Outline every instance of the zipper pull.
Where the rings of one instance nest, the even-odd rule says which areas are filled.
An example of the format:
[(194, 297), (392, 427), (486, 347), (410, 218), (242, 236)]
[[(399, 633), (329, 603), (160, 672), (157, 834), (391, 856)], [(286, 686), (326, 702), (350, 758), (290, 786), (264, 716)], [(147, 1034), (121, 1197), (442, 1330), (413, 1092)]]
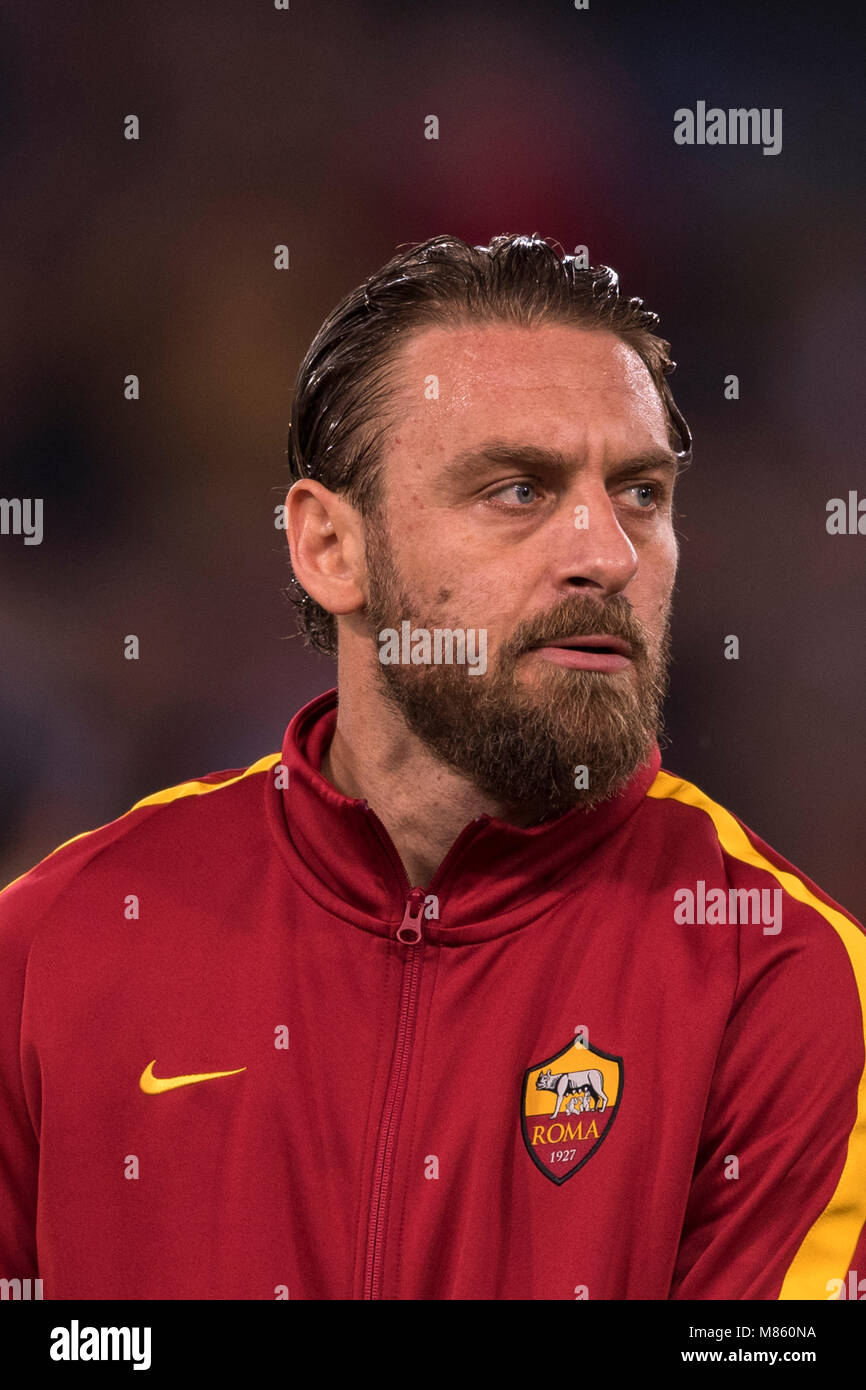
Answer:
[[(408, 892), (403, 918), (397, 930), (396, 935), (397, 940), (406, 944), (417, 944), (422, 938), (421, 916), (426, 899), (425, 889), (418, 887), (414, 887)], [(413, 916), (413, 907), (415, 911)]]

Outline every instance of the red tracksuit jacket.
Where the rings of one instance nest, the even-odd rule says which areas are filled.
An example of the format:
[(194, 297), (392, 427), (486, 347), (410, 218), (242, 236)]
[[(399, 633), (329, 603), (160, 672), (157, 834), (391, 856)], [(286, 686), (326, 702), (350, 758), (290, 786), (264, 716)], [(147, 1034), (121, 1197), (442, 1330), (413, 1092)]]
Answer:
[(830, 1299), (866, 1278), (866, 1103), (863, 1005), (866, 953), (863, 929), (824, 893), (696, 787), (660, 770), (658, 751), (616, 800), (524, 830), (482, 814), (465, 827), (426, 888), (412, 888), (384, 826), (362, 800), (343, 797), (317, 771), (337, 719), (335, 690), (305, 706), (289, 724), (283, 749), (244, 771), (219, 772), (147, 798), (111, 824), (64, 844), (0, 895), (0, 1279), (41, 1278), (47, 1299)]

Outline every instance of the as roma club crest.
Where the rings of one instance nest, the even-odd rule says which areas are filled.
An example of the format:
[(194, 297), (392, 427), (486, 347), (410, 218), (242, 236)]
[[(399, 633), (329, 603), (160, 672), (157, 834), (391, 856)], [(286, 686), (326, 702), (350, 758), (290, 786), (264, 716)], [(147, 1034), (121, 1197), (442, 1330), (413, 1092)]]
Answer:
[(614, 1120), (623, 1090), (624, 1072), (622, 1059), (575, 1040), (555, 1055), (531, 1066), (524, 1075), (521, 1115), (523, 1137), (532, 1160), (544, 1175), (559, 1186), (575, 1174), (598, 1149)]

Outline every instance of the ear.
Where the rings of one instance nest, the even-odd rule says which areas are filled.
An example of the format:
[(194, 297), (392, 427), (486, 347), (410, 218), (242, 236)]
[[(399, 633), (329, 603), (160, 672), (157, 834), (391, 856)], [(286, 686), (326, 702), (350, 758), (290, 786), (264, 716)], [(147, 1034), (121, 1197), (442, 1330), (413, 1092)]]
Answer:
[(359, 513), (344, 499), (314, 479), (298, 479), (289, 491), (286, 499), (287, 535), (294, 574), (302, 586), (323, 609), (335, 615), (352, 613), (363, 607), (365, 600), (362, 586), (365, 558), (362, 521)]

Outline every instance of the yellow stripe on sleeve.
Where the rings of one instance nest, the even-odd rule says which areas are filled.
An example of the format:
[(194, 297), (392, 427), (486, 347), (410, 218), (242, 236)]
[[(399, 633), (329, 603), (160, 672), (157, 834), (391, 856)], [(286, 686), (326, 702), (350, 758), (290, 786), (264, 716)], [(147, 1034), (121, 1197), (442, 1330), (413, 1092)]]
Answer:
[[(831, 1300), (826, 1288), (831, 1280), (842, 1279), (849, 1267), (866, 1218), (866, 1066), (859, 1082), (857, 1115), (849, 1137), (846, 1158), (837, 1186), (826, 1207), (808, 1230), (787, 1271), (778, 1300)], [(845, 946), (859, 993), (866, 1049), (866, 936), (845, 915), (817, 898), (796, 874), (777, 868), (754, 847), (735, 817), (692, 784), (660, 770), (646, 795), (658, 799), (670, 798), (704, 811), (711, 819), (722, 848), (733, 857), (771, 874), (792, 897), (816, 910), (833, 927)]]
[[(244, 779), (260, 772), (265, 771), (280, 761), (282, 753), (273, 753), (265, 756), (237, 775), (224, 781), (208, 783), (200, 780), (193, 780), (153, 793), (139, 801), (116, 819), (121, 820), (138, 810), (149, 805), (166, 804), (184, 797), (205, 794), (231, 786)], [(14, 879), (2, 889), (0, 893), (4, 892), (22, 879), (61, 850), (81, 839), (96, 833), (113, 821), (92, 830), (82, 832), (59, 845), (35, 865)]]

